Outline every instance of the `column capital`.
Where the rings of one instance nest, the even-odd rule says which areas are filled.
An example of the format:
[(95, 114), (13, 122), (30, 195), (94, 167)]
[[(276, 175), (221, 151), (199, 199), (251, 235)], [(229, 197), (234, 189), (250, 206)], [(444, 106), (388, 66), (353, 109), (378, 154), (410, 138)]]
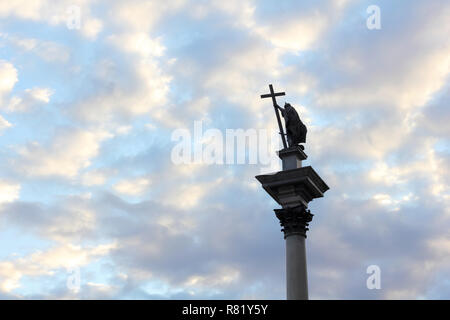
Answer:
[(306, 238), (306, 233), (309, 229), (308, 228), (309, 222), (311, 222), (313, 217), (309, 209), (302, 205), (290, 208), (274, 209), (276, 216), (279, 220), (282, 227), (281, 231), (284, 232), (284, 239), (291, 235), (298, 234)]

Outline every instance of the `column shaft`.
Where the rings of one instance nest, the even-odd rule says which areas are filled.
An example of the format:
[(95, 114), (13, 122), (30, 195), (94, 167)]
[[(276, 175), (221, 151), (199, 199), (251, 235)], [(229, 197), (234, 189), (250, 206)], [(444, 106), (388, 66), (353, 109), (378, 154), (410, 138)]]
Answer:
[(277, 209), (274, 210), (283, 228), (284, 236), (286, 243), (286, 280), (287, 300), (308, 300), (307, 267), (305, 241), (309, 222), (312, 221), (313, 216), (305, 206), (301, 205), (296, 207)]
[(307, 268), (305, 242), (305, 237), (298, 234), (293, 234), (286, 237), (286, 278), (287, 300), (308, 300)]

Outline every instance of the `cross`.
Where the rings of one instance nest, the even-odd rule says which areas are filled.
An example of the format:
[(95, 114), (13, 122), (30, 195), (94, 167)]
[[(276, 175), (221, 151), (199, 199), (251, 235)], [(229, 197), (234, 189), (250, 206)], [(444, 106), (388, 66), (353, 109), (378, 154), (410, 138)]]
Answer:
[(261, 98), (267, 98), (271, 97), (275, 111), (280, 131), (280, 133), (282, 140), (284, 148), (286, 149), (287, 147), (285, 136), (282, 124), (280, 118), (279, 111), (277, 107), (276, 98), (276, 96), (284, 96), (286, 92), (280, 92), (276, 93), (274, 92), (272, 84), (269, 84), (270, 93), (268, 94), (261, 95)]

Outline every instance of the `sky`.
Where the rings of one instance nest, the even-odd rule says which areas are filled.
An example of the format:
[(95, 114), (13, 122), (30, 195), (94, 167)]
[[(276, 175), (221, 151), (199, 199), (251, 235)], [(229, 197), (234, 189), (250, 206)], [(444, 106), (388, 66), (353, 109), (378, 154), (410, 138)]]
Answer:
[[(449, 90), (450, 52), (450, 3), (444, 0), (416, 1), (363, 1), (341, 0), (299, 1), (201, 1), (12, 0), (0, 2), (0, 299), (285, 299), (285, 242), (273, 210), (278, 207), (254, 178), (258, 174), (280, 170), (280, 163), (258, 163), (174, 161), (175, 132), (189, 132), (193, 138), (196, 123), (216, 134), (238, 129), (277, 133), (277, 122), (269, 99), (260, 100), (271, 82), (276, 90), (287, 92), (278, 103), (291, 102), (308, 128), (305, 165), (311, 165), (331, 188), (324, 196), (309, 203), (313, 217), (306, 242), (308, 261), (309, 293), (311, 299), (450, 299), (450, 94)], [(380, 288), (368, 289), (369, 266), (379, 267)], [(205, 144), (205, 137), (185, 143), (194, 149)], [(375, 5), (380, 10), (375, 18), (369, 7)], [(274, 160), (278, 148), (267, 148)]]

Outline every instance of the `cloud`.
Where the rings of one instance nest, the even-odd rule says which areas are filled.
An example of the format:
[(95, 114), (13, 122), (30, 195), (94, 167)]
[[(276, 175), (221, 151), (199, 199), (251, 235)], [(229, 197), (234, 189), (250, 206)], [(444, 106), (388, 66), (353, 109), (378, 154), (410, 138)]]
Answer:
[(108, 177), (106, 173), (98, 170), (92, 170), (86, 172), (82, 174), (81, 179), (83, 185), (89, 186), (102, 185), (106, 182)]
[(80, 267), (87, 264), (94, 259), (107, 254), (117, 246), (114, 242), (93, 247), (83, 248), (79, 246), (69, 244), (53, 247), (45, 251), (38, 251), (28, 256), (10, 261), (0, 261), (0, 290), (7, 293), (19, 287), (21, 279), (26, 276), (30, 276), (34, 277), (42, 275), (52, 275), (58, 269), (65, 269), (75, 267)]
[(0, 133), (4, 130), (10, 127), (12, 127), (12, 124), (7, 121), (6, 119), (1, 116), (0, 117)]
[(32, 176), (57, 176), (65, 178), (75, 178), (80, 170), (89, 167), (91, 159), (98, 155), (100, 143), (110, 135), (102, 131), (92, 131), (77, 129), (62, 130), (62, 132), (46, 145), (42, 145), (36, 142), (30, 143), (19, 150), (20, 159), (17, 167), (26, 174)]
[(118, 35), (113, 35), (109, 37), (109, 41), (122, 50), (124, 50), (133, 53), (137, 53), (145, 57), (154, 56), (162, 56), (165, 48), (161, 44), (159, 39), (152, 40), (146, 33), (142, 32), (137, 32), (135, 33), (122, 34)]
[[(37, 0), (29, 1), (19, 0), (10, 3), (4, 2), (0, 5), (0, 17), (17, 17), (21, 19), (45, 23), (52, 26), (56, 26), (61, 25), (66, 26), (68, 31), (80, 30), (82, 35), (93, 41), (102, 30), (103, 24), (101, 20), (93, 16), (90, 9), (93, 4), (101, 1), (91, 0), (64, 0), (57, 3), (47, 0)], [(74, 19), (80, 22), (80, 28), (71, 28), (67, 27)], [(75, 17), (79, 12), (80, 16)]]
[(160, 0), (143, 3), (138, 0), (133, 0), (125, 2), (117, 1), (113, 3), (113, 7), (110, 11), (111, 16), (110, 19), (123, 28), (124, 28), (140, 32), (145, 31), (143, 32), (149, 31), (159, 22), (164, 18), (168, 17), (172, 13), (182, 8), (188, 2), (184, 0), (177, 0), (169, 2)]
[[(0, 60), (0, 109), (8, 111), (26, 111), (37, 105), (48, 103), (53, 92), (50, 88), (41, 88), (37, 87), (29, 89), (25, 89), (20, 95), (15, 95), (11, 97), (11, 92), (18, 81), (18, 73), (16, 68), (10, 63), (4, 60)], [(5, 127), (9, 126), (7, 121), (2, 118), (2, 126)]]
[(34, 107), (49, 103), (51, 97), (53, 93), (52, 89), (46, 88), (33, 88), (31, 89), (27, 89), (19, 96), (13, 96), (10, 101), (9, 106), (8, 104), (7, 110), (13, 112), (19, 111), (20, 112), (24, 112), (32, 110)]
[(128, 180), (122, 180), (116, 183), (113, 187), (114, 190), (119, 193), (126, 195), (139, 195), (146, 191), (151, 182), (148, 178), (144, 178), (140, 177), (141, 178), (137, 178)]
[(82, 24), (82, 31), (85, 36), (90, 39), (96, 39), (97, 35), (103, 30), (103, 25), (102, 21), (96, 18), (89, 18), (85, 20), (84, 20)]
[(57, 202), (50, 204), (46, 204), (39, 202), (13, 201), (18, 199), (19, 186), (12, 185), (9, 193), (16, 192), (10, 195), (9, 199), (5, 199), (5, 203), (1, 208), (1, 219), (6, 223), (16, 226), (34, 234), (39, 237), (49, 239), (53, 242), (64, 243), (77, 243), (84, 239), (94, 238), (94, 233), (97, 227), (97, 222), (98, 218), (96, 214), (95, 209), (90, 203), (90, 195), (75, 195), (64, 197)]
[(0, 180), (0, 204), (11, 202), (12, 202), (18, 199), (21, 187), (19, 183), (13, 183), (2, 180)]
[[(408, 8), (404, 13), (409, 17), (408, 21), (386, 9), (384, 17), (387, 21), (382, 30), (390, 31), (390, 35), (386, 35), (374, 32), (358, 33), (353, 32), (357, 26), (353, 24), (345, 33), (350, 38), (344, 43), (339, 43), (336, 37), (330, 40), (329, 47), (330, 56), (322, 61), (329, 75), (319, 86), (315, 88), (316, 104), (328, 108), (379, 108), (386, 112), (394, 105), (405, 112), (410, 111), (426, 104), (433, 96), (446, 82), (450, 66), (450, 58), (448, 57), (449, 45), (446, 39), (449, 32), (449, 24), (445, 23), (449, 8), (445, 6), (417, 4)], [(402, 23), (393, 25), (394, 19), (398, 19)], [(432, 19), (422, 13), (427, 12), (433, 15)], [(338, 84), (333, 81), (337, 78), (342, 79)], [(366, 40), (362, 39), (367, 36)]]
[(21, 17), (28, 19), (37, 19), (39, 16), (39, 12), (43, 5), (45, 1), (33, 1), (27, 5), (27, 2), (22, 0), (13, 2), (3, 2), (0, 8), (0, 15), (6, 17), (13, 14), (16, 14)]
[(231, 283), (239, 281), (240, 275), (239, 270), (228, 267), (224, 267), (217, 270), (217, 272), (207, 276), (199, 275), (194, 275), (189, 277), (185, 282), (185, 286), (192, 288), (208, 288), (212, 286), (215, 287), (222, 287), (226, 286)]
[(109, 59), (105, 59), (97, 65), (97, 75), (94, 82), (99, 86), (98, 91), (93, 95), (89, 95), (80, 100), (74, 107), (72, 111), (74, 115), (85, 122), (94, 123), (101, 123), (114, 127), (120, 125), (125, 120), (151, 113), (153, 117), (163, 119), (164, 117), (161, 107), (167, 104), (167, 96), (169, 89), (170, 77), (164, 74), (156, 62), (150, 59), (142, 58), (132, 62), (123, 66)]
[(67, 62), (70, 58), (70, 53), (69, 48), (64, 45), (51, 41), (45, 41), (34, 38), (23, 38), (13, 34), (0, 34), (0, 38), (8, 45), (12, 45), (21, 50), (34, 53), (42, 59), (47, 62), (56, 62), (63, 63)]
[(3, 98), (8, 94), (9, 94), (18, 80), (18, 73), (16, 68), (9, 62), (4, 60), (0, 60), (0, 101), (3, 105), (4, 103)]

